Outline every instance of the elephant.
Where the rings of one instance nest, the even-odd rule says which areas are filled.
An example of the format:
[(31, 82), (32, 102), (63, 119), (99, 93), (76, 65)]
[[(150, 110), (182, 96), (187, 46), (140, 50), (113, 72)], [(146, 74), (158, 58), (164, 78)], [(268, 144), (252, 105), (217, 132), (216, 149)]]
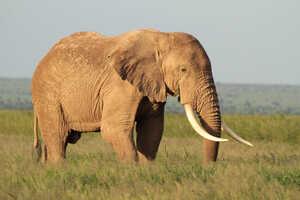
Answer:
[[(164, 127), (164, 108), (168, 95), (179, 96), (180, 103), (184, 105), (188, 119), (195, 131), (204, 137), (204, 162), (216, 161), (218, 153), (219, 142), (228, 140), (220, 137), (222, 128), (239, 141), (252, 146), (252, 144), (244, 140), (231, 131), (226, 125), (222, 123), (217, 93), (213, 78), (210, 59), (199, 41), (192, 35), (182, 32), (162, 32), (152, 29), (143, 29), (128, 32), (117, 36), (105, 36), (95, 32), (78, 32), (59, 40), (45, 56), (40, 61), (33, 74), (31, 87), (34, 116), (34, 148), (40, 148), (40, 142), (38, 132), (39, 127), (44, 145), (42, 158), (46, 162), (54, 163), (65, 159), (67, 143), (75, 144), (80, 138), (82, 132), (101, 132), (102, 139), (111, 144), (120, 161), (139, 162), (153, 161), (156, 157)], [(137, 136), (134, 142), (133, 129), (136, 128)], [(197, 113), (200, 123), (196, 119), (194, 112)]]

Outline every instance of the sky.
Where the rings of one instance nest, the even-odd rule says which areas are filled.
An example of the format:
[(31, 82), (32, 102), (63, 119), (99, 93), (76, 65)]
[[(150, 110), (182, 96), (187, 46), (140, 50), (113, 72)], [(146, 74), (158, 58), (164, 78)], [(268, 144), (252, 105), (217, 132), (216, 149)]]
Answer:
[(204, 47), (211, 61), (215, 81), (223, 83), (284, 84), (293, 84), (300, 85), (300, 1), (292, 0), (264, 0), (240, 1), (236, 0), (216, 1), (210, 1), (154, 0), (150, 1), (136, 0), (111, 0), (107, 1), (91, 0), (32, 0), (28, 1), (22, 0), (1, 0), (0, 8), (0, 77), (26, 77), (31, 78), (35, 68), (41, 59), (59, 39), (78, 31), (93, 31), (112, 36), (137, 29), (146, 28), (152, 28), (167, 32), (185, 32), (194, 35)]

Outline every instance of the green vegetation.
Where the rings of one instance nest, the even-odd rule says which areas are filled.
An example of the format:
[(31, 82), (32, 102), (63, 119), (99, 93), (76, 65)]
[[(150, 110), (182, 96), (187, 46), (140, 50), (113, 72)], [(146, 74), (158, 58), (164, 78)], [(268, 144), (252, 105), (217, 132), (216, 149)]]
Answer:
[[(221, 84), (217, 83), (216, 85), (220, 101), (222, 114), (231, 114), (235, 113), (244, 114), (278, 114), (282, 113), (287, 114), (293, 114), (300, 115), (300, 86), (284, 85), (275, 85), (231, 84)], [(0, 78), (0, 109), (32, 109), (30, 86), (30, 79), (16, 79)], [(170, 113), (183, 113), (184, 111), (182, 105), (178, 103), (177, 98), (173, 97), (169, 97), (166, 107), (166, 111)]]
[(300, 117), (291, 115), (273, 115), (269, 116), (251, 115), (225, 115), (223, 118), (230, 127), (254, 144), (254, 149), (244, 146), (233, 141), (221, 143), (218, 163), (203, 167), (202, 160), (202, 145), (200, 137), (191, 129), (184, 115), (167, 114), (165, 122), (165, 132), (157, 159), (153, 164), (143, 165), (124, 164), (118, 162), (117, 158), (110, 145), (103, 142), (99, 133), (84, 134), (77, 144), (69, 146), (66, 162), (56, 165), (44, 165), (40, 163), (36, 163), (32, 157), (32, 111), (22, 111), (0, 110), (0, 199), (142, 199), (238, 199), (248, 200), (259, 199), (298, 199), (300, 194), (300, 130)]

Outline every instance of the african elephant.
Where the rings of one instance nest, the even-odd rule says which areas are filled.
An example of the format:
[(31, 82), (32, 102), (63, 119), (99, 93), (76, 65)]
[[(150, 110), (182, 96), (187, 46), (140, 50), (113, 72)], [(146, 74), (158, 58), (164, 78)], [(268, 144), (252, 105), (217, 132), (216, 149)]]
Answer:
[[(43, 157), (45, 161), (56, 162), (65, 158), (67, 143), (76, 143), (83, 132), (100, 131), (104, 140), (111, 143), (120, 160), (135, 161), (150, 161), (155, 159), (163, 132), (164, 114), (164, 107), (168, 95), (180, 95), (180, 103), (184, 105), (188, 118), (195, 130), (204, 137), (204, 161), (216, 161), (218, 152), (218, 143), (227, 140), (220, 138), (221, 126), (221, 119), (217, 94), (213, 78), (210, 61), (205, 51), (197, 39), (191, 35), (179, 32), (161, 32), (149, 29), (128, 32), (119, 36), (109, 37), (93, 32), (81, 32), (73, 34), (60, 40), (39, 63), (32, 78), (32, 101), (34, 105), (34, 147), (39, 148), (37, 126), (39, 125), (44, 143), (44, 150)], [(133, 139), (133, 131), (136, 122), (137, 142)], [(196, 121), (193, 110), (197, 112), (202, 126)], [(233, 134), (225, 125), (224, 128)]]

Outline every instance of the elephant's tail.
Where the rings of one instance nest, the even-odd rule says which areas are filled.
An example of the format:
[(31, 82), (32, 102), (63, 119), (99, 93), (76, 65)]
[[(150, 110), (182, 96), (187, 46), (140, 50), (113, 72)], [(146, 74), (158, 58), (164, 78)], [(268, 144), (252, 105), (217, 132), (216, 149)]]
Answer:
[(38, 117), (36, 112), (34, 112), (34, 148), (37, 154), (37, 160), (39, 161), (41, 157), (41, 148), (38, 132)]
[(37, 149), (39, 145), (38, 130), (38, 120), (37, 115), (34, 111), (34, 148)]

